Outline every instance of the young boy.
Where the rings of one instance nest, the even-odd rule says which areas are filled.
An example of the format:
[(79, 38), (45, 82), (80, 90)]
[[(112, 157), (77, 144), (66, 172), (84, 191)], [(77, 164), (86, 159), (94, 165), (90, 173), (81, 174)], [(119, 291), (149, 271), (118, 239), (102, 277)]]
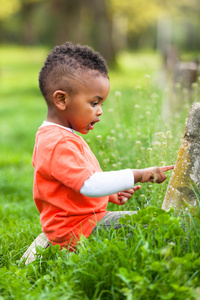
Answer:
[(81, 46), (68, 43), (60, 46), (56, 46), (48, 56), (40, 72), (39, 79), (40, 89), (45, 99), (48, 109), (47, 118), (37, 132), (33, 156), (34, 176), (33, 194), (34, 200), (40, 215), (43, 233), (39, 235), (22, 258), (29, 257), (28, 262), (34, 259), (35, 246), (39, 245), (46, 247), (50, 244), (58, 244), (62, 247), (66, 247), (70, 250), (74, 250), (82, 233), (87, 238), (96, 229), (96, 225), (109, 226), (113, 223), (116, 228), (120, 227), (118, 220), (123, 214), (132, 214), (136, 212), (107, 212), (106, 208), (109, 201), (118, 205), (123, 205), (141, 185), (134, 187), (134, 183), (153, 182), (162, 183), (166, 178), (164, 172), (173, 169), (175, 166), (161, 167), (153, 167), (145, 169), (127, 169), (118, 171), (102, 172), (99, 163), (82, 137), (78, 136), (75, 131), (85, 135), (94, 129), (102, 114), (102, 105), (109, 93), (110, 87), (108, 72), (104, 59), (90, 48), (86, 46)]

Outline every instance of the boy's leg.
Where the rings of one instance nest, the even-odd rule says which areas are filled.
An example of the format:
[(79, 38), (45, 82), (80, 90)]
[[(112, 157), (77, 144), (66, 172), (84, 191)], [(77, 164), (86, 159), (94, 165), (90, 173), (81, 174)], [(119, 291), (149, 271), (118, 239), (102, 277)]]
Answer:
[[(119, 218), (123, 217), (127, 214), (130, 215), (138, 213), (135, 211), (112, 211), (114, 212), (109, 212), (98, 222), (97, 226), (93, 229), (92, 234), (97, 230), (97, 227), (101, 229), (102, 228), (107, 229), (111, 228), (112, 225), (113, 227), (113, 228), (117, 229), (121, 228), (121, 224), (119, 222)], [(50, 244), (45, 234), (41, 233), (32, 243), (25, 253), (23, 255), (21, 259), (26, 259), (25, 263), (26, 265), (32, 262), (36, 259), (35, 252), (36, 254), (36, 246), (40, 246), (44, 248), (49, 248)]]
[(124, 216), (127, 215), (137, 214), (137, 212), (135, 211), (110, 211), (112, 212), (108, 212), (98, 223), (97, 226), (93, 229), (92, 234), (98, 229), (108, 229), (112, 227), (115, 229), (118, 229), (122, 227), (123, 226), (119, 223), (119, 219)]
[(37, 236), (37, 237), (32, 243), (25, 253), (23, 255), (21, 259), (21, 260), (26, 259), (25, 263), (26, 265), (30, 263), (31, 262), (33, 262), (36, 258), (35, 253), (36, 255), (36, 247), (39, 246), (40, 246), (46, 249), (47, 248), (51, 245), (50, 244), (45, 234), (43, 233), (42, 233)]

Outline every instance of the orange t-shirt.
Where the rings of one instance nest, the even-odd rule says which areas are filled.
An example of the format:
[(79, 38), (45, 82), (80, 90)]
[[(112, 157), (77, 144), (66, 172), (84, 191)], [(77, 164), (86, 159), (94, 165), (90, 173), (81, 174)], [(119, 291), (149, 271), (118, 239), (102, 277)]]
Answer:
[(87, 143), (79, 136), (74, 133), (67, 130), (56, 125), (48, 125), (39, 128), (36, 138), (33, 156), (34, 176), (33, 195), (35, 203), (40, 214), (40, 218), (43, 230), (52, 244), (59, 244), (63, 247), (69, 245), (71, 249), (74, 247), (82, 234), (86, 237), (90, 235), (97, 222), (103, 218), (107, 212), (108, 196), (95, 198), (83, 196), (79, 191), (83, 184), (93, 173), (102, 171), (96, 158)]

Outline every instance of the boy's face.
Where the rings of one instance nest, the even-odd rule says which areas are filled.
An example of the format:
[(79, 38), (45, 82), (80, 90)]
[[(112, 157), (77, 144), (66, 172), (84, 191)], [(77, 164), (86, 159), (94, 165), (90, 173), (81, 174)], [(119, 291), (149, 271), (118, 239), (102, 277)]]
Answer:
[[(63, 116), (64, 126), (71, 128), (83, 134), (87, 134), (91, 130), (94, 128), (94, 124), (100, 121), (100, 117), (103, 113), (102, 108), (103, 103), (106, 99), (108, 95), (110, 90), (110, 86), (109, 79), (104, 76), (100, 75), (98, 76), (89, 76), (89, 78), (84, 78), (84, 76), (80, 79), (80, 83), (78, 80), (76, 83), (76, 89), (78, 92), (74, 95), (68, 96), (66, 109)], [(85, 83), (86, 84), (82, 84), (81, 81)]]

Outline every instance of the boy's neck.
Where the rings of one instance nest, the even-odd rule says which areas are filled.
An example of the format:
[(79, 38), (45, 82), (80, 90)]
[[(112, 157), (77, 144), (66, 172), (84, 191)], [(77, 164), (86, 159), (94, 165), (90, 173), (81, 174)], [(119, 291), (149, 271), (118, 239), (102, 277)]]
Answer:
[(41, 127), (52, 125), (54, 125), (65, 129), (71, 132), (75, 133), (73, 129), (68, 127), (57, 124), (57, 123), (45, 120), (42, 124)]
[(51, 111), (48, 107), (48, 110), (47, 117), (45, 121), (48, 122), (59, 125), (60, 126), (70, 129), (73, 129), (69, 126), (66, 126), (69, 124), (65, 124), (62, 120), (61, 116), (59, 116), (57, 112), (53, 111)]
[(46, 121), (46, 122), (50, 122), (64, 127), (69, 128), (70, 128), (70, 126), (66, 126), (69, 124), (65, 124), (62, 120), (62, 118), (55, 113), (51, 114), (53, 113), (50, 113), (49, 109), (48, 111)]

